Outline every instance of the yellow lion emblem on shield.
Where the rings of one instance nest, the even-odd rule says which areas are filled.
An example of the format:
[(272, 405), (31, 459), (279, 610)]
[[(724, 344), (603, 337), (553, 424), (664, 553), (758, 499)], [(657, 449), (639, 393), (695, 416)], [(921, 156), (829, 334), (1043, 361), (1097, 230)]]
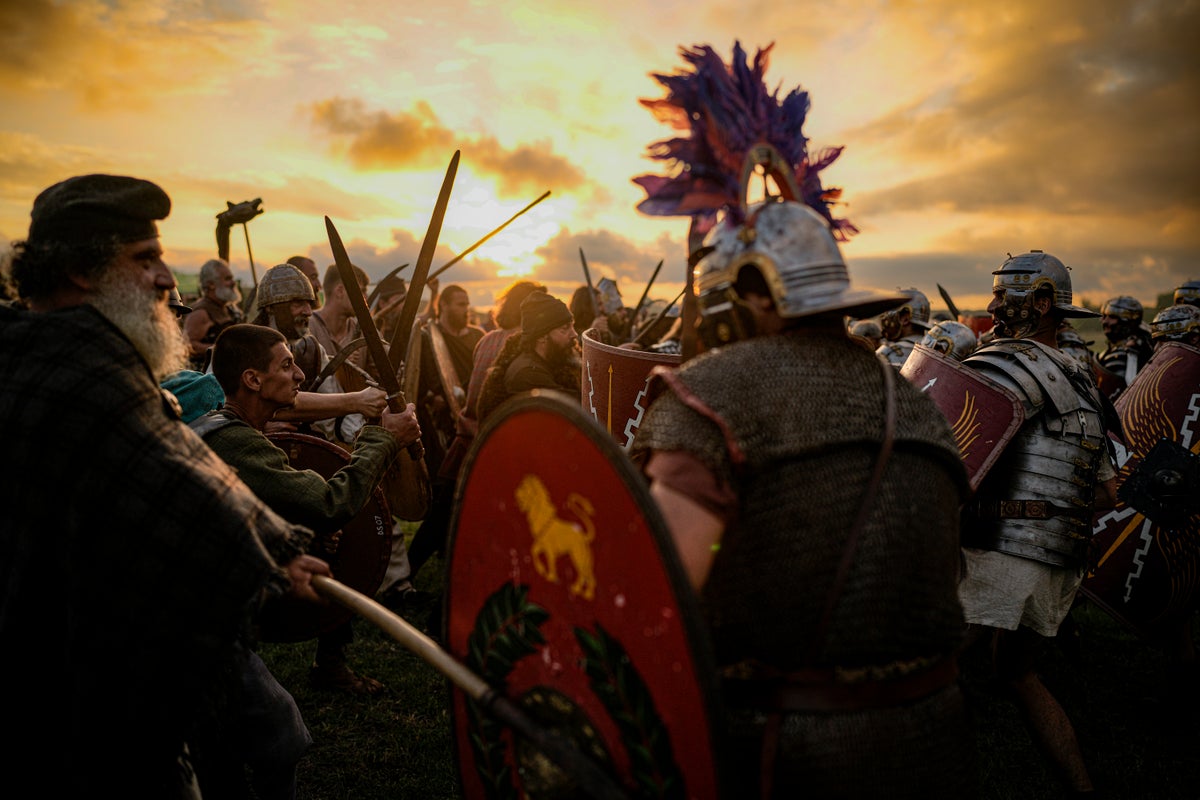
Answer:
[(570, 588), (571, 593), (588, 600), (594, 599), (596, 582), (593, 566), (593, 556), (590, 545), (596, 536), (592, 518), (594, 508), (588, 499), (574, 492), (568, 495), (566, 505), (578, 517), (582, 526), (559, 517), (556, 508), (544, 483), (534, 474), (523, 477), (514, 493), (518, 507), (526, 515), (533, 541), (531, 554), (535, 568), (542, 577), (557, 584), (557, 559), (563, 556), (569, 557), (577, 575)]

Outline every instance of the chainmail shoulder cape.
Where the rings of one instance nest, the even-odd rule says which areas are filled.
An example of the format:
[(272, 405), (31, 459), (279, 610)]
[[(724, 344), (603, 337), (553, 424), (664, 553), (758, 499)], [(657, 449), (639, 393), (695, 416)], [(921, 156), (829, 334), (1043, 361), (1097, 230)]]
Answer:
[[(658, 375), (660, 398), (633, 446), (634, 452), (652, 450), (688, 450), (724, 478), (733, 479), (735, 470), (764, 468), (772, 462), (791, 456), (835, 450), (850, 443), (881, 443), (884, 430), (882, 392), (883, 380), (878, 361), (871, 353), (846, 337), (796, 333), (751, 339), (701, 354), (670, 375)], [(897, 446), (922, 449), (942, 462), (967, 484), (951, 429), (929, 399), (902, 379), (897, 382)], [(715, 412), (706, 431), (696, 431), (690, 421), (694, 412), (683, 395), (699, 396)]]

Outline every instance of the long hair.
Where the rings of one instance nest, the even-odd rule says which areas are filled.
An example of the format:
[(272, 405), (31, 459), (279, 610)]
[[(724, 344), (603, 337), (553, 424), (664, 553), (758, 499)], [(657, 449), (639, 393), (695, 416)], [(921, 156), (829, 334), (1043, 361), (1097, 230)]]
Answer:
[(543, 284), (529, 280), (520, 280), (513, 283), (498, 296), (496, 310), (494, 317), (498, 327), (502, 329), (511, 329), (519, 327), (521, 323), (521, 302), (534, 291), (548, 291)]
[[(537, 339), (524, 337), (522, 331), (517, 330), (505, 342), (493, 365), (489, 368), (480, 391), (476, 409), (478, 421), (481, 425), (488, 415), (514, 394), (506, 387), (506, 374), (511, 364), (522, 354), (535, 352)], [(576, 358), (570, 358), (564, 363), (550, 366), (555, 381), (564, 392), (579, 394), (581, 364)]]

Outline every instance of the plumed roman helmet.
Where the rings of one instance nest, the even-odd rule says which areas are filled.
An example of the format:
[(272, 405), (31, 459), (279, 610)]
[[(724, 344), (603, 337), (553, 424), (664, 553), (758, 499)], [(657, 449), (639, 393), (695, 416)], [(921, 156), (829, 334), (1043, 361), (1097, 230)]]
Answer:
[(1054, 307), (1066, 318), (1099, 317), (1098, 313), (1074, 305), (1069, 272), (1061, 260), (1040, 250), (1032, 250), (1017, 256), (1010, 256), (998, 271), (993, 272), (993, 291), (1004, 290), (1004, 303), (1000, 311), (1000, 323), (1005, 330), (996, 332), (1000, 335), (1021, 338), (1031, 335), (1041, 321), (1033, 303), (1034, 297), (1040, 292), (1049, 293)]
[[(850, 316), (869, 317), (905, 302), (905, 295), (865, 288), (851, 289), (848, 271), (831, 228), (822, 216), (803, 203), (774, 198), (752, 206), (741, 225), (720, 224), (710, 233), (705, 246), (713, 248), (699, 262), (695, 271), (695, 283), (702, 315), (701, 332), (710, 347), (751, 335), (749, 330), (737, 331), (737, 322), (718, 320), (739, 303), (737, 285), (745, 267), (754, 267), (760, 273), (781, 318), (793, 319), (836, 310)], [(736, 316), (744, 324), (748, 311)], [(706, 332), (709, 321), (717, 327)]]
[(316, 299), (310, 281), (297, 267), (285, 263), (274, 266), (265, 272), (257, 287), (256, 296), (256, 303), (259, 308), (264, 308), (281, 303), (297, 300), (307, 300), (315, 303)]
[(1200, 308), (1186, 303), (1180, 303), (1166, 308), (1157, 315), (1151, 324), (1152, 336), (1154, 340), (1166, 340), (1171, 341), (1187, 339), (1191, 334), (1200, 334)]
[[(753, 315), (738, 293), (741, 288), (769, 294), (781, 318), (792, 319), (833, 311), (866, 318), (903, 303), (903, 295), (851, 288), (845, 263), (837, 243), (858, 231), (848, 220), (835, 218), (832, 209), (841, 189), (823, 186), (819, 173), (840, 157), (842, 147), (827, 147), (811, 153), (802, 128), (811, 103), (807, 92), (797, 87), (784, 95), (764, 82), (770, 48), (759, 49), (752, 60), (737, 41), (728, 65), (708, 44), (680, 50), (689, 68), (669, 74), (654, 75), (666, 90), (665, 98), (640, 100), (661, 120), (673, 124), (672, 136), (651, 145), (649, 156), (671, 164), (671, 175), (643, 175), (633, 179), (648, 195), (637, 207), (644, 214), (691, 218), (690, 259), (701, 312), (700, 334), (708, 348), (753, 335)], [(750, 181), (762, 175), (766, 199), (751, 205), (747, 191)], [(767, 178), (773, 181), (778, 194), (771, 196)]]
[(1188, 280), (1175, 289), (1173, 299), (1173, 304), (1187, 304), (1195, 306), (1200, 306), (1200, 280)]
[(958, 361), (962, 361), (975, 350), (978, 345), (978, 340), (974, 331), (969, 326), (955, 321), (947, 320), (935, 323), (925, 334), (921, 342), (923, 346), (944, 354)]

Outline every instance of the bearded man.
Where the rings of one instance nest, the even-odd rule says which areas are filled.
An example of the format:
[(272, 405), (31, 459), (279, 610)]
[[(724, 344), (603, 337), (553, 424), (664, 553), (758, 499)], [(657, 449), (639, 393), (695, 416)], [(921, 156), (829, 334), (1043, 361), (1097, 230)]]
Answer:
[(191, 366), (200, 371), (205, 370), (211, 347), (220, 331), (226, 327), (243, 321), (244, 315), (241, 309), (242, 295), (228, 263), (221, 259), (211, 259), (201, 266), (199, 279), (202, 298), (192, 306), (192, 311), (184, 321), (184, 330), (189, 341)]
[(180, 421), (177, 401), (159, 388), (159, 380), (184, 366), (188, 349), (167, 298), (176, 281), (163, 259), (156, 222), (169, 214), (171, 201), (160, 186), (125, 176), (84, 175), (49, 186), (33, 202), (28, 238), (16, 245), (12, 274), (30, 310), (0, 307), (0, 423), (6, 432), (6, 457), (0, 476), (0, 584), (4, 587), (0, 610), (0, 681), (12, 688), (5, 702), (5, 720), (21, 733), (0, 750), (0, 769), (32, 775), (52, 793), (72, 796), (195, 797), (207, 790), (204, 758), (197, 752), (197, 731), (213, 718), (216, 705), (236, 693), (250, 665), (245, 637), (263, 600), (287, 592), (316, 601), (311, 575), (330, 573), (326, 562), (303, 554), (313, 534), (273, 513)]
[(514, 395), (535, 389), (558, 390), (579, 399), (579, 383), (578, 340), (575, 333), (573, 316), (566, 304), (543, 291), (533, 291), (521, 304), (521, 330), (508, 339), (484, 382), (477, 408), (479, 423), (505, 400)]

